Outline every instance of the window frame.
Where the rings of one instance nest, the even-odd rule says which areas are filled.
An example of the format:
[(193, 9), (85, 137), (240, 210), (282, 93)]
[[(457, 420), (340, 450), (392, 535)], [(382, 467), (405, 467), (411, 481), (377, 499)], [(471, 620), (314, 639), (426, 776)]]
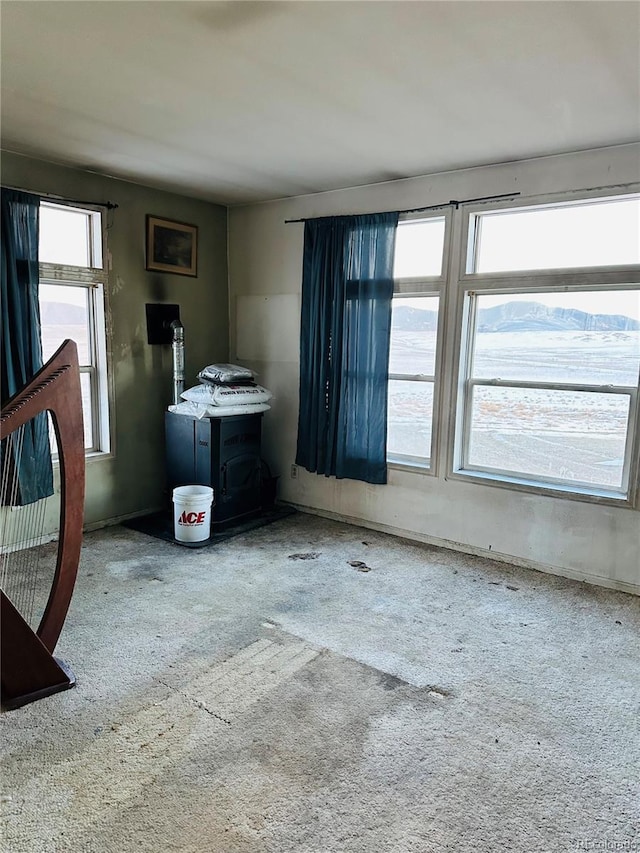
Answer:
[[(528, 382), (477, 382), (471, 375), (475, 325), (473, 296), (485, 293), (496, 295), (534, 294), (544, 292), (563, 292), (637, 289), (640, 284), (640, 265), (622, 265), (481, 273), (471, 272), (478, 235), (477, 218), (480, 214), (501, 210), (535, 208), (546, 205), (559, 206), (594, 200), (606, 200), (628, 196), (637, 197), (640, 189), (637, 184), (623, 188), (619, 187), (507, 200), (503, 202), (490, 202), (461, 205), (459, 253), (457, 258), (458, 274), (452, 281), (455, 292), (456, 346), (454, 364), (452, 368), (452, 411), (447, 458), (447, 478), (490, 485), (517, 491), (617, 506), (638, 507), (640, 478), (638, 472), (640, 457), (640, 381), (637, 387), (615, 386), (615, 393), (629, 394), (630, 400), (622, 484), (627, 486), (624, 493), (594, 486), (569, 483), (548, 478), (542, 480), (498, 470), (482, 470), (477, 466), (471, 469), (463, 467), (467, 456), (473, 402), (469, 387), (476, 384), (528, 386)], [(608, 386), (583, 386), (585, 390), (609, 391)], [(542, 383), (540, 387), (562, 386), (561, 390), (570, 383)], [(577, 384), (566, 389), (578, 391), (584, 389)]]
[(80, 365), (80, 375), (89, 375), (92, 423), (92, 445), (84, 448), (86, 458), (110, 455), (112, 446), (111, 419), (111, 409), (112, 391), (109, 380), (111, 373), (107, 348), (106, 307), (108, 276), (108, 263), (106, 209), (98, 205), (82, 205), (42, 197), (41, 206), (64, 208), (87, 215), (88, 241), (90, 266), (84, 267), (40, 261), (39, 266), (39, 285), (52, 285), (85, 288), (87, 295), (87, 308), (90, 364)]
[(625, 191), (603, 193), (603, 190), (577, 191), (555, 195), (507, 199), (500, 202), (492, 202), (461, 204), (462, 216), (462, 229), (463, 239), (460, 280), (483, 280), (493, 278), (502, 280), (519, 277), (536, 277), (544, 275), (562, 275), (573, 272), (608, 272), (618, 270), (638, 269), (638, 265), (625, 264), (533, 269), (482, 273), (475, 271), (476, 249), (481, 237), (481, 215), (511, 211), (525, 212), (547, 207), (557, 208), (579, 206), (584, 202), (603, 203), (622, 199), (626, 197), (640, 199), (640, 185)]
[(443, 346), (444, 341), (446, 286), (449, 277), (453, 215), (452, 206), (444, 206), (440, 210), (400, 214), (399, 223), (424, 221), (432, 219), (444, 220), (443, 255), (440, 275), (432, 276), (394, 277), (394, 286), (393, 299), (428, 297), (436, 297), (438, 301), (438, 320), (437, 324), (434, 375), (388, 373), (388, 380), (432, 382), (433, 388), (433, 402), (430, 455), (426, 457), (386, 453), (387, 468), (434, 476), (438, 476), (438, 463), (441, 438), (437, 425), (440, 421), (442, 384)]

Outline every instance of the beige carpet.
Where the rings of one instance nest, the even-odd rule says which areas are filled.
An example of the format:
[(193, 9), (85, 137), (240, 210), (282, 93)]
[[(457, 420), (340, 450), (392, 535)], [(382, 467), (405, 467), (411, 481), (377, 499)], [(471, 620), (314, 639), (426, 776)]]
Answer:
[(275, 853), (415, 853), (514, 851), (521, 853), (640, 849), (640, 599), (299, 514), (210, 549), (194, 552), (118, 527), (87, 535), (77, 590), (58, 651), (73, 667), (79, 680), (75, 689), (2, 716), (3, 849), (12, 853)]

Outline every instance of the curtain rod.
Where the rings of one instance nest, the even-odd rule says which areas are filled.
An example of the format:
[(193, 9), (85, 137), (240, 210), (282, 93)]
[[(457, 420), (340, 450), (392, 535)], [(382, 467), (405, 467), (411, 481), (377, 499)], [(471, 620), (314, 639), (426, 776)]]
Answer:
[(10, 190), (20, 192), (28, 193), (32, 195), (36, 195), (44, 199), (50, 199), (64, 202), (68, 204), (87, 205), (99, 206), (104, 207), (108, 210), (116, 210), (119, 206), (117, 203), (82, 200), (76, 199), (71, 199), (58, 195), (50, 193), (43, 193), (35, 192), (18, 187), (2, 185), (2, 190)]
[[(465, 204), (486, 201), (511, 198), (521, 195), (519, 191), (518, 192), (459, 200), (451, 200), (447, 202), (435, 205), (394, 211), (386, 211), (383, 213), (396, 213), (400, 214), (421, 212), (441, 209), (452, 206), (458, 209), (461, 204)], [(322, 216), (318, 217), (312, 217), (284, 220), (285, 224), (305, 222), (325, 218), (332, 218), (329, 216)], [(367, 214), (346, 214), (347, 216), (352, 215), (369, 215)]]

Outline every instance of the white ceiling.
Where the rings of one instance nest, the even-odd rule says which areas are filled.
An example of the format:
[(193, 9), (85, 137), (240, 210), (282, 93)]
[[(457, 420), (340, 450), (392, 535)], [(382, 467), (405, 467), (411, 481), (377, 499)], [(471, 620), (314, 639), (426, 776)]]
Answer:
[(27, 2), (2, 2), (2, 132), (3, 148), (224, 203), (242, 203), (396, 179), (450, 169), (630, 142), (640, 137), (640, 4), (633, 2), (421, 2), (398, 0), (387, 2), (110, 2)]

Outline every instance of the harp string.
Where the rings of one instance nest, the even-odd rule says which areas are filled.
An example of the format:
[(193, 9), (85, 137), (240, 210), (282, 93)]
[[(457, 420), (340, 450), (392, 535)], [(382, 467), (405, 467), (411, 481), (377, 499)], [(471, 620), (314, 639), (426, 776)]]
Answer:
[[(46, 549), (43, 545), (43, 535), (48, 499), (44, 498), (29, 506), (34, 508), (30, 512), (29, 525), (25, 534), (28, 536), (29, 548), (25, 553), (24, 577), (30, 579), (24, 593), (28, 597), (25, 601), (25, 610), (29, 615), (29, 619), (34, 619), (36, 611), (36, 596), (40, 589), (39, 579), (46, 555)], [(43, 479), (45, 471), (50, 463), (46, 454), (39, 454), (36, 460), (36, 474), (39, 481)], [(51, 438), (54, 434), (50, 427), (50, 416), (47, 411), (41, 416), (45, 421), (41, 428), (46, 427), (51, 445)], [(38, 612), (38, 618), (42, 614)]]
[[(34, 622), (41, 570), (46, 557), (43, 541), (43, 533), (48, 502), (47, 498), (19, 507), (20, 499), (19, 473), (21, 469), (24, 447), (24, 435), (29, 423), (12, 432), (3, 442), (2, 483), (0, 490), (0, 502), (2, 506), (2, 541), (4, 545), (2, 556), (1, 585), (27, 622)], [(50, 462), (40, 455), (34, 460), (35, 474), (39, 479)], [(50, 435), (54, 436), (53, 430), (49, 429)], [(44, 417), (50, 418), (48, 412)]]
[[(24, 608), (23, 615), (27, 616), (27, 621), (32, 621), (34, 617), (36, 594), (38, 587), (38, 578), (40, 562), (42, 554), (41, 544), (44, 521), (44, 508), (46, 504), (46, 499), (42, 499), (28, 506), (28, 511), (25, 515), (25, 527), (21, 541), (26, 547), (21, 551), (22, 561), (20, 576), (23, 582), (24, 594)], [(39, 480), (45, 466), (40, 455), (36, 460), (36, 475)]]

